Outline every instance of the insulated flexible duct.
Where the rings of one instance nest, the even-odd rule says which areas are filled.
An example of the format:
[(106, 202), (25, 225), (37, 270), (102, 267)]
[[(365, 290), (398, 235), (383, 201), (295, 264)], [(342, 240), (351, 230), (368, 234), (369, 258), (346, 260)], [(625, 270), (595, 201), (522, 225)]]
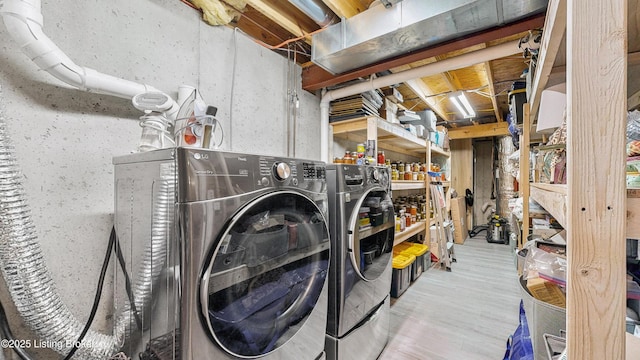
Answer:
[[(154, 196), (150, 243), (145, 249), (134, 279), (133, 294), (135, 309), (139, 316), (148, 313), (148, 308), (152, 302), (153, 289), (166, 267), (168, 243), (173, 226), (174, 216), (175, 167), (164, 167), (161, 171), (158, 191)], [(115, 329), (115, 334), (124, 334), (126, 340), (130, 340), (134, 334), (131, 333), (131, 329), (137, 329), (136, 317), (129, 302), (125, 302), (122, 310), (117, 318)]]
[[(16, 160), (15, 151), (7, 130), (2, 103), (2, 94), (0, 88), (0, 269), (5, 280), (11, 296), (23, 320), (41, 340), (60, 345), (54, 349), (64, 356), (70, 349), (65, 344), (75, 343), (84, 326), (70, 311), (62, 301), (44, 261), (22, 182), (23, 177)], [(167, 238), (172, 212), (173, 174), (164, 174), (168, 177), (156, 196), (153, 232), (150, 244), (141, 263), (138, 273), (139, 277), (134, 280), (134, 302), (139, 312), (148, 306), (152, 287), (162, 270), (165, 259)], [(105, 359), (116, 353), (135, 324), (134, 318), (128, 303), (117, 317), (114, 335), (106, 335), (90, 330), (84, 338), (84, 346), (80, 346), (73, 359), (92, 360)]]

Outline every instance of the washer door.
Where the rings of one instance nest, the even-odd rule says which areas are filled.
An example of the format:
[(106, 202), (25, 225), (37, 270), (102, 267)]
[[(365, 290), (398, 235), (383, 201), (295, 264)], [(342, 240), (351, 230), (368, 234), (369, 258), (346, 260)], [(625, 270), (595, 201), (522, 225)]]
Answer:
[(202, 280), (200, 297), (203, 317), (213, 339), (225, 350), (236, 357), (255, 358), (276, 350), (292, 337), (301, 328), (318, 301), (326, 279), (329, 263), (330, 245), (326, 221), (320, 210), (312, 200), (298, 193), (282, 191), (266, 195), (244, 206), (230, 221), (210, 252)]
[(354, 209), (350, 219), (349, 244), (349, 251), (352, 264), (361, 278), (366, 281), (370, 281), (378, 279), (390, 265), (393, 247), (395, 224), (392, 201), (388, 192), (381, 189), (374, 189), (365, 194), (358, 206)]

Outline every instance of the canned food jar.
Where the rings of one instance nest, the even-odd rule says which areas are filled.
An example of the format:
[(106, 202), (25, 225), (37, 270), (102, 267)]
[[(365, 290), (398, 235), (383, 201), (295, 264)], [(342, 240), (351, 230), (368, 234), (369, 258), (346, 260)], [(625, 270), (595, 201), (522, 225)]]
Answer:
[(385, 155), (383, 151), (378, 151), (377, 158), (377, 163), (380, 165), (384, 165), (385, 163)]
[(351, 164), (356, 164), (358, 160), (358, 153), (356, 152), (352, 152), (351, 155)]

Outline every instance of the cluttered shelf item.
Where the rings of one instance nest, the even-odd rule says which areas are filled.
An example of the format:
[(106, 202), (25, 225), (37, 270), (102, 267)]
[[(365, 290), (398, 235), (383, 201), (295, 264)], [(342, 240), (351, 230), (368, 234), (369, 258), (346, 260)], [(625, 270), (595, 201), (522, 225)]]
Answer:
[(441, 178), (441, 174), (436, 172), (429, 172), (430, 184), (430, 198), (433, 211), (433, 217), (436, 223), (430, 227), (430, 232), (434, 233), (435, 237), (431, 239), (431, 243), (432, 253), (438, 263), (448, 271), (452, 271), (451, 263), (456, 261), (454, 250), (454, 246), (452, 230), (452, 225), (445, 210), (446, 206), (446, 199), (442, 184), (440, 182)]

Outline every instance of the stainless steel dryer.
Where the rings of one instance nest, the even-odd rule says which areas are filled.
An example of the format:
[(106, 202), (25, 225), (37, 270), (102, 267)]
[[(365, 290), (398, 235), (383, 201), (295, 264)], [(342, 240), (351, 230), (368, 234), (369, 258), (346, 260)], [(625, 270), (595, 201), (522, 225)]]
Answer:
[(192, 360), (221, 359), (324, 359), (324, 339), (327, 311), (327, 283), (330, 255), (330, 245), (327, 221), (326, 167), (323, 162), (197, 149), (176, 148), (116, 158), (116, 222), (118, 234), (134, 248), (149, 238), (163, 226), (154, 226), (154, 194), (173, 181), (177, 186), (169, 211), (175, 211), (175, 222), (166, 224), (175, 237), (169, 236), (159, 261), (164, 269), (152, 288), (150, 306), (142, 310), (142, 329), (128, 338), (129, 346), (155, 353), (163, 351), (167, 357), (147, 357), (152, 358)]
[(328, 359), (376, 359), (382, 351), (388, 341), (390, 302), (389, 294), (391, 286), (392, 269), (391, 265), (395, 223), (391, 195), (389, 169), (384, 167), (335, 164), (327, 166), (331, 243), (331, 265), (329, 279), (329, 310), (325, 349)]

